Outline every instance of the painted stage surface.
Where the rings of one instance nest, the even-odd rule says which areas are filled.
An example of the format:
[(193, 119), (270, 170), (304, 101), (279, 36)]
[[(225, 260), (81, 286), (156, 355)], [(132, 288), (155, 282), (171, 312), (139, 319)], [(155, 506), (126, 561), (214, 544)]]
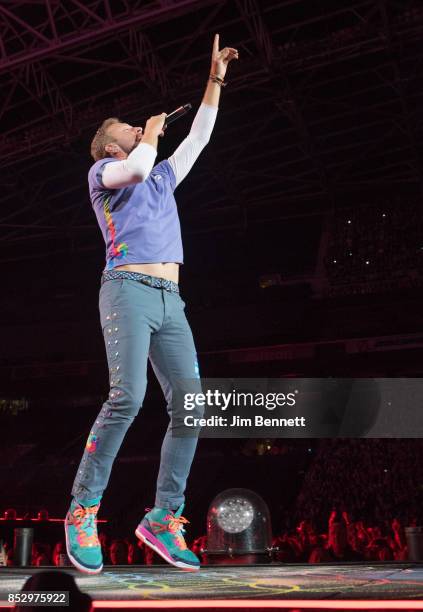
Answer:
[[(245, 566), (234, 565), (218, 566), (203, 566), (198, 573), (184, 572), (172, 567), (163, 565), (149, 566), (106, 566), (101, 574), (93, 576), (85, 575), (72, 568), (54, 568), (58, 571), (65, 570), (74, 576), (80, 589), (96, 600), (112, 600), (221, 599), (378, 599), (423, 599), (423, 564), (385, 563), (381, 564), (315, 564), (280, 564)], [(28, 576), (47, 567), (24, 569), (10, 567), (0, 569), (0, 593), (19, 591)]]

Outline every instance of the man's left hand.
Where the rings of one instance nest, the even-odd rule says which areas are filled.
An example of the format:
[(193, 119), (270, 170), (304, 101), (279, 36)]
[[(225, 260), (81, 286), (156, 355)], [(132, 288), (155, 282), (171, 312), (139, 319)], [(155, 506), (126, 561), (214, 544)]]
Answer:
[(233, 60), (239, 58), (238, 50), (230, 47), (226, 47), (219, 51), (219, 34), (215, 34), (213, 45), (212, 57), (211, 64), (211, 70), (213, 74), (221, 78), (224, 78), (229, 62)]

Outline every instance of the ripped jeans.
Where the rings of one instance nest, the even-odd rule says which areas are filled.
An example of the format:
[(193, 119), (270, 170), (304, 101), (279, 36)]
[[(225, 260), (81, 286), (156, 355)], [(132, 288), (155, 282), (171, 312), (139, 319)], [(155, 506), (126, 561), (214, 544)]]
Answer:
[[(113, 463), (127, 431), (142, 405), (147, 385), (147, 359), (149, 358), (167, 401), (167, 408), (170, 418), (173, 410), (182, 410), (182, 403), (173, 401), (173, 391), (183, 380), (188, 379), (189, 392), (201, 393), (201, 383), (199, 375), (196, 351), (191, 330), (184, 311), (185, 304), (177, 291), (145, 285), (134, 278), (147, 276), (131, 272), (124, 278), (113, 278), (102, 283), (99, 302), (101, 322), (106, 348), (110, 378), (110, 391), (91, 429), (72, 489), (72, 495), (80, 504), (98, 502), (108, 483)], [(174, 421), (171, 417), (162, 445), (155, 501), (157, 507), (175, 509), (183, 503), (186, 484), (197, 444), (198, 436), (178, 437), (171, 435)], [(193, 415), (201, 417), (203, 411), (199, 406)], [(155, 281), (155, 277), (146, 277)]]

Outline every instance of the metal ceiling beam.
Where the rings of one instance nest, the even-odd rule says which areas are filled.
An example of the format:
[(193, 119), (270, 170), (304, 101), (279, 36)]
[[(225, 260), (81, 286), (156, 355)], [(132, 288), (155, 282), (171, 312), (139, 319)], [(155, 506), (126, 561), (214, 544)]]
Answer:
[[(13, 147), (13, 142), (7, 142), (8, 135), (12, 132), (8, 132), (4, 133), (0, 137), (0, 149), (3, 149), (2, 154), (6, 152), (10, 152)], [(233, 87), (237, 88), (245, 87), (245, 78), (240, 78), (233, 80)], [(17, 129), (25, 129), (26, 139), (29, 143), (32, 140), (31, 135), (28, 131), (30, 128), (31, 122), (21, 128), (14, 128)], [(34, 139), (40, 144), (41, 133), (39, 129), (36, 129), (34, 135)], [(41, 122), (46, 120), (48, 116), (37, 118), (37, 123)], [(101, 94), (108, 97), (113, 92), (109, 90)], [(85, 104), (82, 99), (78, 104), (74, 104), (75, 112), (77, 106)], [(126, 85), (120, 85), (113, 89), (117, 91)], [(85, 129), (81, 122), (81, 116), (79, 119), (79, 125), (81, 125), (81, 129)], [(45, 132), (51, 134), (51, 133), (46, 124)], [(250, 79), (251, 84), (251, 75), (245, 75), (246, 78)], [(262, 78), (266, 79), (266, 75), (263, 72)], [(17, 141), (22, 143), (22, 138), (18, 138)], [(21, 155), (21, 151), (19, 151), (17, 156)], [(142, 83), (142, 78), (138, 80)], [(92, 101), (92, 97), (88, 98)], [(280, 58), (276, 58), (280, 61)], [(139, 106), (139, 101), (137, 103)], [(268, 74), (267, 78), (269, 78)], [(87, 100), (85, 102), (86, 105)]]
[[(5, 149), (10, 150), (10, 143), (7, 143), (7, 136), (10, 131), (7, 133), (3, 133), (1, 137), (0, 136), (0, 148), (4, 148), (1, 145), (2, 143)], [(26, 125), (18, 129), (25, 129), (26, 133), (26, 138), (30, 143), (31, 139), (31, 135), (27, 133), (31, 123)], [(36, 119), (37, 123), (47, 120), (48, 115)], [(143, 79), (137, 78), (132, 80), (132, 84), (141, 83)], [(117, 86), (116, 91), (129, 85), (128, 81), (120, 86)], [(107, 92), (102, 92), (98, 95), (110, 95), (111, 91)], [(35, 139), (39, 140), (40, 135), (37, 129), (37, 133), (35, 135)], [(78, 100), (78, 104), (74, 104), (74, 108), (79, 105), (83, 102)], [(19, 138), (15, 140), (22, 143), (22, 138)], [(282, 61), (282, 57), (277, 57), (277, 61)], [(239, 85), (242, 85), (242, 80), (239, 78)], [(92, 95), (89, 100), (92, 102)], [(48, 131), (47, 128), (46, 126), (46, 131)], [(265, 75), (262, 76), (265, 78)]]
[[(329, 36), (325, 41), (319, 40), (319, 42), (325, 49), (325, 55), (328, 55), (330, 48), (334, 51), (336, 51), (336, 56), (342, 58), (345, 50), (342, 45), (342, 41), (333, 41)], [(160, 53), (160, 51), (171, 45), (175, 47), (179, 50), (184, 41), (189, 41), (190, 37), (186, 36), (179, 38), (175, 38), (170, 42), (155, 45), (156, 53)], [(295, 46), (295, 55), (300, 58), (301, 63), (304, 64), (305, 58), (307, 55), (307, 49), (313, 49), (313, 44), (300, 43), (302, 44)], [(294, 58), (292, 56), (292, 52), (285, 58), (283, 53), (280, 58), (286, 66), (293, 69), (295, 67), (291, 63)], [(90, 50), (94, 48), (99, 44), (109, 41), (109, 37), (107, 40), (102, 42), (96, 41), (91, 41), (89, 48)], [(366, 6), (369, 2), (362, 2), (347, 8), (352, 9), (355, 7), (360, 6)], [(249, 40), (239, 40), (235, 42), (238, 45), (245, 45), (249, 43)], [(353, 46), (358, 44), (361, 53), (363, 53), (363, 41), (357, 41)], [(287, 28), (276, 28), (272, 35), (279, 34)], [(226, 24), (216, 24), (215, 27), (224, 28)], [(274, 5), (270, 8), (266, 8), (266, 12), (270, 12), (271, 9), (274, 10)], [(343, 9), (343, 11), (336, 11), (335, 13), (349, 12), (347, 9)], [(130, 28), (129, 32), (134, 31), (136, 28)], [(85, 61), (89, 62), (90, 58), (85, 58)], [(296, 24), (292, 24), (292, 28), (296, 27)], [(77, 52), (81, 53), (81, 48), (79, 48)], [(333, 62), (335, 58), (331, 58), (330, 61)], [(206, 18), (206, 22), (210, 16), (210, 15)], [(285, 1), (282, 6), (287, 4)], [(183, 63), (178, 63), (182, 66), (183, 66)], [(97, 61), (94, 59), (93, 64)], [(236, 22), (240, 20), (232, 20)], [(308, 23), (307, 21), (303, 23)], [(351, 48), (351, 43), (349, 45)]]
[[(275, 47), (274, 35), (282, 28), (263, 29), (263, 10), (252, 0), (240, 0), (237, 5), (243, 7), (243, 14), (231, 21), (238, 23), (244, 14), (244, 22), (251, 31), (251, 35), (239, 35), (246, 52), (254, 54), (253, 39), (259, 52), (259, 59), (248, 63), (248, 72), (235, 72), (226, 96), (235, 95), (241, 91), (267, 90), (265, 97), (251, 101), (252, 114), (260, 114), (260, 104), (271, 95), (280, 76), (273, 68), (272, 62), (284, 62), (289, 78), (294, 80), (294, 85), (282, 91), (282, 101), (296, 97), (296, 113), (293, 123), (302, 135), (303, 153), (299, 147), (300, 140), (284, 145), (284, 138), (292, 135), (292, 127), (285, 124), (275, 140), (261, 138), (265, 151), (236, 140), (236, 136), (242, 129), (240, 122), (236, 122), (237, 107), (225, 109), (231, 127), (218, 137), (233, 161), (222, 186), (222, 192), (211, 199), (203, 187), (210, 178), (209, 170), (203, 168), (193, 179), (191, 192), (187, 198), (189, 215), (199, 210), (194, 205), (199, 193), (205, 201), (203, 215), (211, 215), (213, 211), (226, 209), (231, 201), (239, 207), (239, 198), (234, 196), (234, 190), (242, 191), (248, 208), (255, 209), (269, 199), (279, 198), (285, 202), (305, 202), (312, 197), (321, 198), (314, 206), (323, 206), (325, 189), (320, 189), (312, 174), (313, 167), (307, 160), (309, 156), (318, 160), (331, 183), (331, 189), (335, 197), (352, 186), (348, 178), (356, 177), (355, 185), (382, 185), (384, 181), (396, 182), (413, 180), (411, 173), (404, 164), (408, 154), (406, 148), (383, 147), (384, 139), (388, 139), (389, 129), (395, 130), (400, 123), (404, 109), (410, 115), (411, 109), (400, 105), (396, 113), (397, 97), (386, 98), (382, 88), (390, 85), (389, 79), (385, 84), (382, 80), (368, 88), (361, 88), (362, 96), (373, 89), (385, 97), (381, 102), (360, 106), (348, 104), (349, 91), (332, 97), (323, 117), (315, 118), (315, 110), (325, 99), (320, 97), (319, 88), (339, 78), (338, 74), (330, 78), (323, 78), (323, 67), (348, 60), (364, 52), (375, 55), (386, 52), (387, 43), (371, 33), (365, 41), (358, 30), (357, 39), (351, 42), (338, 41), (331, 46), (330, 38), (297, 44), (296, 53), (285, 55), (285, 50)], [(84, 185), (77, 185), (71, 172), (63, 174), (66, 187), (44, 197), (41, 209), (34, 200), (26, 210), (36, 211), (31, 218), (31, 230), (34, 242), (54, 230), (43, 228), (43, 219), (56, 219), (55, 226), (69, 225), (69, 213), (75, 213), (74, 220), (88, 218), (91, 213)], [(29, 171), (39, 160), (30, 160), (34, 155), (34, 143), (37, 149), (54, 152), (67, 130), (54, 129), (45, 120), (56, 110), (60, 113), (60, 103), (53, 99), (38, 127), (31, 123), (9, 131), (7, 140), (3, 140), (3, 164), (11, 163), (17, 167), (24, 160)], [(77, 129), (86, 130), (98, 123), (101, 113), (110, 111), (110, 103), (103, 108), (99, 97), (86, 99), (79, 97), (73, 104)], [(204, 84), (203, 76), (197, 72), (187, 78), (179, 75), (193, 63), (199, 62), (200, 57), (186, 57), (182, 53), (174, 62), (175, 71), (179, 71), (178, 95), (195, 95)], [(80, 48), (67, 57), (68, 49), (60, 55), (49, 55), (46, 63), (28, 63), (28, 70), (40, 69), (35, 84), (40, 88), (46, 82), (53, 64), (67, 59), (91, 63), (91, 59), (80, 55)], [(408, 44), (410, 40), (401, 40), (405, 32), (410, 31), (417, 41), (422, 38), (423, 24), (397, 26), (391, 47), (396, 54), (399, 44)], [(160, 59), (159, 47), (171, 47), (177, 49), (181, 40), (185, 39), (185, 50), (190, 38), (185, 36), (163, 44), (144, 47), (144, 57)], [(142, 76), (136, 72), (141, 68), (135, 63), (133, 67), (134, 79), (119, 83), (107, 92), (101, 92), (105, 97), (116, 94), (142, 81)], [(130, 115), (139, 112), (140, 95), (126, 95), (121, 99), (121, 108)], [(24, 238), (25, 227), (6, 228), (9, 244)], [(249, 184), (245, 168), (254, 166), (258, 177), (264, 177), (263, 184)], [(355, 141), (348, 136), (366, 127), (374, 129), (365, 141)], [(365, 172), (366, 160), (377, 159), (376, 178)], [(76, 194), (83, 194), (85, 210), (81, 203), (77, 210), (68, 200)], [(143, 99), (145, 110), (156, 103), (157, 93), (153, 92)], [(380, 116), (380, 124), (388, 127), (381, 138), (376, 130), (379, 121), (373, 117), (377, 111)], [(18, 88), (20, 68), (11, 70), (11, 83)], [(223, 3), (204, 17), (203, 23), (210, 23)], [(331, 128), (329, 123), (343, 119), (347, 122), (344, 128)], [(24, 207), (19, 210), (15, 207), (12, 215), (20, 227), (20, 214), (25, 212)], [(83, 26), (87, 28), (93, 16), (83, 10)], [(103, 66), (97, 71), (94, 59), (90, 73), (99, 75), (110, 66)], [(1, 207), (15, 199), (10, 191), (7, 197), (0, 197)], [(56, 82), (59, 94), (67, 89), (67, 80)], [(50, 24), (39, 30), (45, 37), (48, 30), (54, 36), (50, 15)], [(271, 124), (268, 113), (260, 124), (263, 131)], [(414, 103), (421, 98), (421, 91), (406, 97)], [(124, 41), (133, 34), (116, 32), (115, 37)], [(334, 174), (336, 168), (349, 169), (346, 177)], [(335, 138), (343, 136), (347, 137), (345, 144), (333, 144)], [(407, 64), (415, 54), (414, 50), (400, 67), (408, 70)], [(86, 4), (89, 10), (100, 6), (100, 0)], [(361, 159), (357, 160), (357, 149), (361, 146), (366, 149)], [(308, 75), (308, 82), (296, 82), (298, 75)], [(266, 176), (268, 164), (272, 162), (273, 176)], [(173, 89), (166, 84), (161, 93), (174, 93)], [(134, 36), (139, 35), (138, 24), (131, 29)], [(281, 29), (294, 32), (294, 23)], [(307, 93), (307, 104), (304, 111), (301, 101)], [(369, 7), (370, 2), (355, 3), (363, 8)], [(353, 124), (353, 116), (358, 111), (359, 122)], [(368, 24), (375, 16), (374, 9), (370, 18), (362, 20)], [(74, 21), (79, 17), (76, 9), (71, 16)], [(56, 35), (60, 35), (60, 19), (56, 27)], [(69, 139), (80, 139), (80, 134), (74, 133)], [(101, 48), (103, 39), (93, 40)], [(251, 133), (250, 145), (254, 144), (255, 134)], [(107, 2), (102, 2), (104, 15), (107, 9)], [(387, 159), (382, 159), (380, 154), (381, 146)], [(87, 108), (89, 102), (95, 103), (96, 108)], [(53, 12), (56, 5), (53, 1), (50, 8)], [(130, 56), (124, 66), (130, 67)], [(63, 206), (55, 206), (62, 198)], [(362, 74), (366, 74), (367, 67), (363, 66)], [(34, 95), (29, 90), (28, 101)], [(353, 175), (353, 164), (358, 166)], [(381, 64), (390, 67), (390, 61)], [(390, 155), (398, 157), (391, 162)], [(326, 138), (325, 125), (329, 125)], [(266, 190), (273, 190), (270, 197)], [(27, 31), (20, 36), (29, 36)], [(295, 169), (290, 175), (285, 172)], [(162, 64), (163, 74), (167, 71)], [(156, 67), (152, 65), (153, 74)]]
[[(63, 28), (63, 23), (66, 17), (64, 13), (53, 13), (51, 4), (45, 0), (45, 19), (35, 28), (30, 22), (23, 19), (13, 12), (13, 4), (9, 9), (0, 3), (0, 19), (3, 26), (9, 30), (13, 30), (13, 26), (18, 25), (22, 32), (27, 35), (28, 41), (19, 35), (21, 46), (20, 51), (14, 51), (12, 45), (18, 36), (3, 36), (4, 54), (0, 59), (0, 73), (35, 60), (39, 60), (105, 37), (113, 33), (121, 31), (139, 24), (145, 27), (164, 20), (192, 12), (210, 5), (222, 4), (227, 0), (201, 0), (201, 7), (198, 0), (180, 0), (176, 3), (158, 6), (154, 1), (147, 4), (141, 0), (135, 0), (131, 2), (130, 11), (123, 11), (113, 10), (117, 5), (107, 4), (109, 14), (102, 17), (98, 13), (99, 5), (104, 4), (97, 0), (83, 3), (76, 0), (72, 0), (80, 14), (84, 13), (87, 19), (82, 28), (75, 28), (73, 32), (59, 33)], [(45, 34), (49, 29), (50, 35)]]
[(379, 0), (379, 9), (381, 14), (384, 32), (387, 40), (388, 51), (393, 72), (393, 78), (391, 84), (393, 90), (398, 97), (401, 104), (402, 114), (402, 120), (406, 137), (410, 145), (413, 155), (412, 166), (415, 172), (416, 178), (419, 181), (421, 193), (423, 196), (423, 160), (419, 152), (415, 131), (416, 127), (413, 123), (413, 115), (410, 110), (408, 97), (403, 83), (403, 79), (399, 63), (396, 58), (393, 48), (393, 39), (394, 35), (387, 9), (386, 0)]
[[(306, 180), (305, 176), (312, 171), (307, 170), (299, 175), (291, 175), (288, 181), (284, 181), (281, 171), (293, 164), (295, 160), (272, 164), (272, 176), (268, 177), (264, 175), (265, 181), (261, 182), (262, 175), (259, 170), (255, 176), (255, 182), (251, 185), (250, 176), (245, 176), (244, 186), (246, 197), (245, 202), (246, 208), (255, 207), (266, 198), (268, 190), (272, 191), (271, 199), (275, 199), (275, 194), (279, 193), (281, 202), (289, 201), (294, 195), (303, 199), (310, 199), (318, 193), (323, 196), (326, 192), (323, 188), (318, 192), (314, 189), (315, 181)], [(51, 223), (53, 217), (63, 219), (62, 231), (72, 228), (69, 224), (69, 212), (75, 211), (75, 202), (61, 207), (56, 205), (47, 213), (43, 207), (44, 214), (27, 225), (21, 224), (8, 234), (3, 235), (2, 241), (7, 242), (20, 235), (24, 234), (27, 227), (34, 228), (47, 221)], [(412, 181), (412, 173), (404, 174), (404, 169), (399, 168), (395, 162), (377, 168), (378, 173), (382, 170), (386, 173), (376, 179), (361, 179), (359, 175), (354, 182), (354, 186), (369, 184), (382, 186), (405, 180)], [(63, 189), (57, 190), (53, 195), (47, 193), (42, 197), (43, 206), (55, 201), (60, 201), (67, 195), (80, 192), (81, 196), (77, 199), (85, 206), (85, 216), (88, 220), (92, 215), (85, 184), (72, 181)], [(202, 196), (206, 197), (208, 180), (206, 175), (202, 174), (196, 177), (199, 181), (194, 181), (190, 195), (183, 203), (184, 210), (189, 209), (191, 215), (202, 208), (197, 205)], [(344, 191), (348, 191), (352, 185), (347, 181), (340, 181), (332, 185), (335, 198)], [(218, 200), (207, 197), (207, 211), (212, 212), (216, 207), (219, 201), (233, 201), (239, 205), (238, 201), (225, 195), (223, 200)], [(257, 167), (258, 155), (245, 158), (245, 167)], [(41, 194), (35, 193), (32, 203), (26, 205), (25, 209), (38, 208), (38, 200)], [(340, 159), (336, 164), (328, 164), (328, 170), (348, 162)], [(6, 228), (7, 224), (3, 224), (10, 216), (0, 221), (0, 227)], [(243, 182), (238, 179), (235, 187), (240, 190)], [(289, 187), (290, 182), (298, 183), (297, 187)], [(270, 150), (268, 159), (275, 159)], [(13, 217), (26, 210), (21, 208)], [(201, 185), (199, 190), (194, 189), (196, 184)], [(368, 155), (367, 160), (371, 160), (372, 156)], [(389, 149), (385, 152), (389, 155), (391, 151)], [(28, 240), (32, 240), (32, 236), (27, 236)], [(268, 160), (263, 167), (268, 167)], [(404, 149), (396, 151), (400, 154)]]

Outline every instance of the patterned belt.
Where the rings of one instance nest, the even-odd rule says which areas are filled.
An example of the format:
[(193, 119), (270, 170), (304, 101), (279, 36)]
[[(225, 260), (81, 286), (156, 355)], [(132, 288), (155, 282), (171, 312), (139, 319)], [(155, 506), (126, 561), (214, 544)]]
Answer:
[(122, 270), (112, 270), (103, 272), (101, 279), (101, 285), (103, 285), (105, 281), (116, 279), (127, 279), (136, 281), (154, 288), (161, 288), (171, 292), (179, 293), (179, 287), (177, 283), (169, 280), (148, 275), (141, 273)]

